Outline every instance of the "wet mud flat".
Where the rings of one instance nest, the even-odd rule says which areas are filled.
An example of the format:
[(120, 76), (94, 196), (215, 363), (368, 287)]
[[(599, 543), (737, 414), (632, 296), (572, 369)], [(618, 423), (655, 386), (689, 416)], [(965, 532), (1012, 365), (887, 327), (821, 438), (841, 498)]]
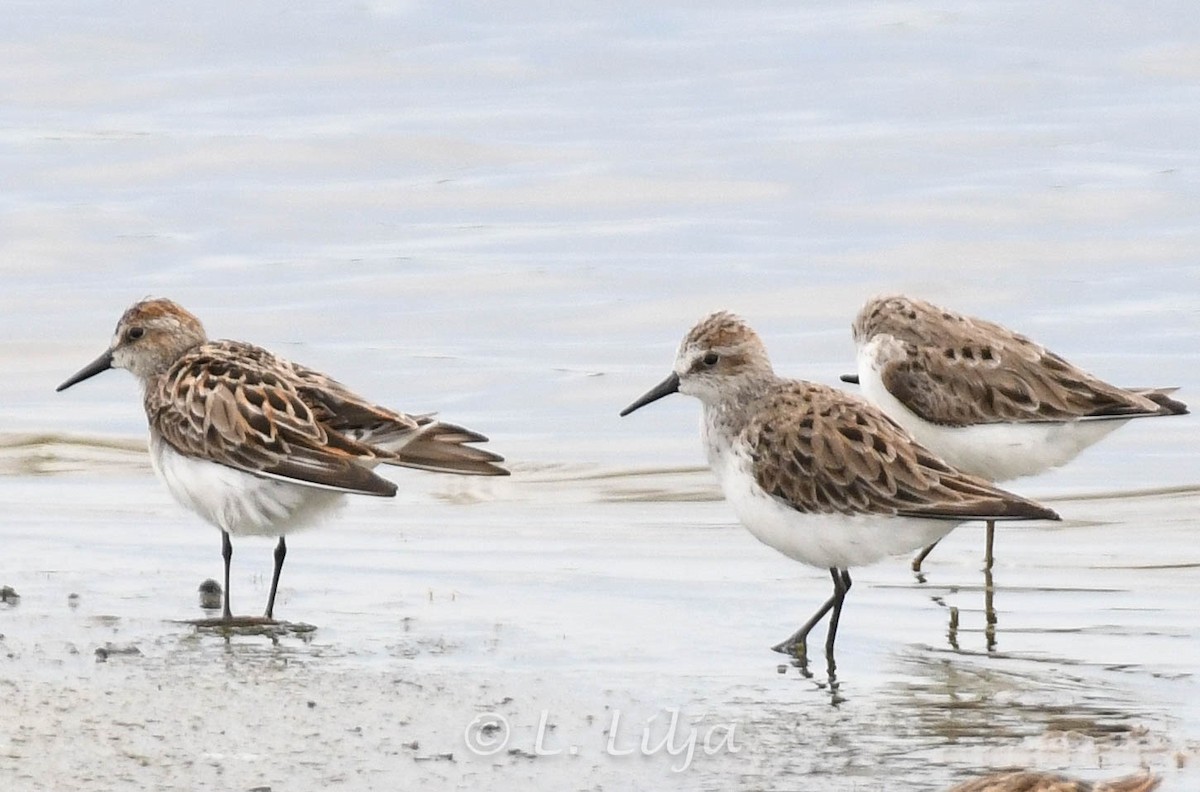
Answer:
[[(277, 614), (317, 626), (312, 632), (229, 636), (181, 623), (202, 616), (195, 587), (220, 569), (218, 534), (179, 510), (144, 472), (115, 466), (115, 473), (0, 476), (2, 578), (21, 598), (0, 605), (0, 777), (10, 789), (210, 788), (363, 789), (422, 783), (438, 788), (505, 787), (628, 789), (941, 789), (972, 772), (1015, 765), (1059, 769), (1097, 779), (1145, 767), (1166, 776), (1165, 790), (1200, 785), (1200, 648), (1193, 606), (1200, 588), (1200, 552), (1190, 539), (1200, 495), (1193, 489), (1051, 501), (1070, 518), (1060, 525), (1001, 530), (990, 593), (980, 567), (983, 527), (963, 526), (929, 560), (921, 583), (901, 558), (858, 571), (843, 619), (835, 687), (819, 668), (808, 678), (766, 648), (790, 632), (825, 594), (825, 575), (780, 558), (740, 529), (702, 471), (519, 471), (510, 483), (477, 491), (440, 478), (393, 503), (353, 502), (325, 528), (292, 536)], [(249, 539), (234, 544), (234, 610), (257, 614), (269, 583), (271, 542)]]

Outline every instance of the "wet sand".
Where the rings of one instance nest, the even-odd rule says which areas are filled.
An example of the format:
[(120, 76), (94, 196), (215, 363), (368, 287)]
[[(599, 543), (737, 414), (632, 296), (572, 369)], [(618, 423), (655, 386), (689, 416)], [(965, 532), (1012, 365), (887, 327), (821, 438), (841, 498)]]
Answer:
[[(836, 689), (820, 667), (807, 679), (766, 647), (788, 634), (827, 593), (826, 575), (786, 561), (739, 528), (703, 470), (518, 469), (509, 482), (398, 474), (406, 488), (397, 502), (354, 501), (326, 528), (291, 536), (278, 614), (317, 627), (304, 635), (225, 637), (180, 622), (201, 617), (195, 588), (220, 571), (219, 534), (174, 506), (132, 450), (105, 451), (127, 462), (106, 472), (0, 477), (4, 581), (22, 595), (17, 606), (0, 606), (3, 721), (0, 772), (17, 789), (384, 788), (421, 783), (437, 788), (729, 789), (800, 790), (941, 789), (975, 771), (1013, 766), (1060, 769), (1095, 779), (1144, 767), (1167, 776), (1166, 789), (1191, 789), (1200, 779), (1200, 650), (1193, 604), (1200, 592), (1191, 516), (1200, 502), (1198, 489), (1051, 501), (1069, 517), (1063, 524), (1001, 530), (994, 578), (994, 638), (987, 632), (981, 526), (967, 525), (952, 534), (918, 582), (901, 558), (858, 571), (841, 627)], [(260, 612), (270, 574), (270, 541), (248, 539), (234, 543), (234, 610)], [(75, 446), (65, 440), (46, 453), (68, 469)]]

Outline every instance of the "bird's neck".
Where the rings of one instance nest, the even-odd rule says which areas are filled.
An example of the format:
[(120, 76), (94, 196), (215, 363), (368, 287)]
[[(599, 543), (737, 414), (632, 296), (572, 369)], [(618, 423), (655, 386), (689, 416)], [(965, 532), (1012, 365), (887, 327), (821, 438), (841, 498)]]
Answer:
[(720, 432), (734, 437), (742, 430), (753, 414), (747, 407), (768, 392), (776, 378), (771, 372), (764, 372), (763, 374), (739, 379), (735, 387), (724, 389), (715, 399), (703, 401), (705, 420), (710, 432)]

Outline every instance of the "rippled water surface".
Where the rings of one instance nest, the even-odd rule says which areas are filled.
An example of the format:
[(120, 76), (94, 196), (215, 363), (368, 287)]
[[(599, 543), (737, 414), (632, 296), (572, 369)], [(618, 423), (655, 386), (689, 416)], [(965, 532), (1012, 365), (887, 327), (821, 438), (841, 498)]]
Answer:
[[(1200, 20), (1191, 4), (989, 3), (422, 3), (13, 3), (0, 30), (0, 284), (0, 581), (21, 595), (0, 608), (0, 786), (7, 789), (595, 788), (599, 789), (936, 790), (985, 769), (1030, 765), (1099, 779), (1149, 767), (1174, 791), (1200, 787), (1198, 424), (1193, 416), (1132, 422), (1062, 470), (1010, 485), (1057, 508), (1064, 523), (1001, 529), (991, 586), (980, 569), (982, 527), (957, 529), (916, 580), (902, 558), (857, 571), (839, 635), (838, 685), (800, 675), (770, 652), (827, 595), (828, 575), (793, 564), (745, 534), (702, 467), (695, 402), (677, 396), (622, 420), (615, 413), (665, 375), (682, 332), (711, 309), (736, 309), (762, 333), (779, 371), (830, 383), (854, 365), (849, 320), (868, 295), (901, 290), (1013, 325), (1105, 378), (1126, 385), (1179, 385), (1184, 402), (1200, 403), (1200, 115)], [(149, 469), (136, 384), (116, 371), (56, 395), (53, 388), (104, 348), (120, 311), (147, 294), (173, 297), (200, 316), (213, 336), (249, 339), (330, 373), (374, 399), (411, 411), (433, 410), (486, 433), (514, 465), (511, 480), (465, 481), (398, 470), (395, 501), (354, 500), (324, 529), (290, 536), (279, 614), (317, 626), (311, 634), (221, 639), (180, 622), (198, 616), (196, 585), (220, 572), (219, 534), (174, 504)], [(269, 585), (271, 543), (247, 538), (234, 544), (234, 607), (256, 613)]]

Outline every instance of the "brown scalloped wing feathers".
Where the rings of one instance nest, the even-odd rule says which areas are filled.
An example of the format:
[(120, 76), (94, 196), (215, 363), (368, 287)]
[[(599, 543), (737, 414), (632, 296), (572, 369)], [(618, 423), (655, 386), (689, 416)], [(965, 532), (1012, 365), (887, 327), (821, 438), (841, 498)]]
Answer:
[(923, 301), (897, 296), (871, 300), (862, 310), (853, 325), (855, 340), (861, 343), (877, 335), (890, 335), (901, 343), (905, 352), (884, 364), (880, 374), (887, 390), (925, 421), (952, 426), (1005, 422), (1061, 421), (1082, 418), (1177, 414), (1187, 411), (1183, 404), (1167, 396), (1171, 389), (1128, 390), (1111, 385), (1075, 366), (1026, 337), (994, 323), (950, 312)]
[(883, 413), (866, 402), (841, 391), (814, 383), (787, 380), (767, 394), (753, 411), (755, 416), (743, 431), (752, 453), (755, 479), (763, 490), (804, 513), (876, 514), (951, 519), (1058, 519), (1053, 511), (1000, 489), (983, 480), (954, 470), (924, 448)]
[(161, 381), (146, 393), (146, 409), (150, 422), (174, 449), (187, 456), (207, 458), (243, 471), (293, 479), (310, 484), (373, 495), (394, 495), (395, 485), (373, 473), (368, 466), (387, 457), (380, 451), (321, 425), (291, 383), (264, 365), (263, 350), (232, 342), (215, 342), (201, 345), (180, 358)]

